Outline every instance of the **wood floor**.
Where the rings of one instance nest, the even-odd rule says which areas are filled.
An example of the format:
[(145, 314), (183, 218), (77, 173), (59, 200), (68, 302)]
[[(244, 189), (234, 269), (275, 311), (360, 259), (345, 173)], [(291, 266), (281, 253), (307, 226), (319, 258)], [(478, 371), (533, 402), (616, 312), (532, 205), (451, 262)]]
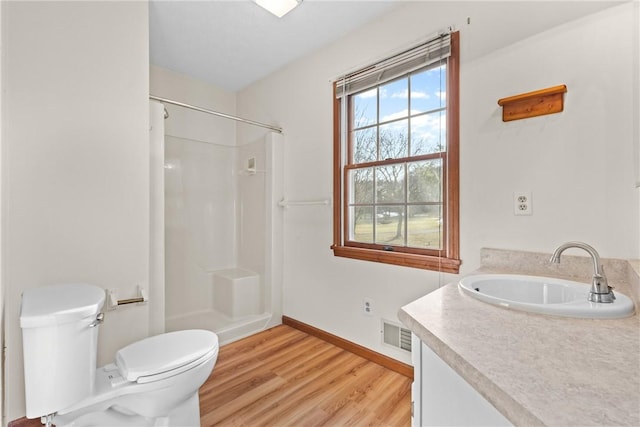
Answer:
[[(220, 348), (218, 359), (212, 374), (200, 390), (201, 426), (294, 427), (332, 426), (410, 426), (410, 393), (411, 379), (306, 333), (284, 324)], [(39, 419), (23, 418), (9, 422), (9, 427), (42, 427)]]
[(200, 390), (201, 426), (249, 426), (253, 427), (296, 426), (410, 426), (410, 379), (315, 337), (285, 325), (281, 325), (253, 336), (222, 347), (213, 373)]

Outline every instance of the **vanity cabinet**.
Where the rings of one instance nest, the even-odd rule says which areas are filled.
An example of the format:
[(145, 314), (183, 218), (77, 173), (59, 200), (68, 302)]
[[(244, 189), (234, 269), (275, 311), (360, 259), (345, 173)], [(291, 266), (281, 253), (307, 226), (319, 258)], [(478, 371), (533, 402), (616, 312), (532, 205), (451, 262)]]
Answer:
[(414, 368), (414, 380), (412, 386), (412, 426), (513, 426), (505, 417), (414, 334), (412, 334), (412, 361)]

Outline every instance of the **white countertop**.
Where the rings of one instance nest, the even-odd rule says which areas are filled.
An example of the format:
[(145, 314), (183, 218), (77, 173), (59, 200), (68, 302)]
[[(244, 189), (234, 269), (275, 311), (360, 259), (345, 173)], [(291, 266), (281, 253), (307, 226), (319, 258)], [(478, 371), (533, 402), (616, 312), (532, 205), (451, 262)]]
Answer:
[[(637, 313), (629, 318), (613, 320), (575, 319), (521, 312), (484, 303), (462, 293), (453, 282), (403, 307), (399, 313), (400, 320), (449, 365), (515, 425), (580, 426), (601, 425), (640, 426), (640, 317)], [(635, 278), (628, 280), (634, 270), (629, 266), (627, 271), (609, 274), (609, 284), (637, 301), (637, 282)], [(483, 267), (479, 272), (532, 274), (531, 268), (520, 271), (495, 264)], [(613, 265), (618, 271), (623, 264), (618, 263)], [(542, 271), (540, 275), (552, 275), (547, 271)], [(589, 280), (588, 276), (581, 278), (585, 283)], [(498, 251), (489, 256), (501, 255)]]

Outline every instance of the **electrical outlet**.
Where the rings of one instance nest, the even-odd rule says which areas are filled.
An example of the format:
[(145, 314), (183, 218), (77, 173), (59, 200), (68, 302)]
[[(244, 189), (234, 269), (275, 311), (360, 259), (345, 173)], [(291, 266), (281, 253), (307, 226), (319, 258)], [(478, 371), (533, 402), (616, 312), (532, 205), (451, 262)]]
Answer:
[(530, 191), (516, 191), (513, 196), (514, 208), (514, 215), (523, 216), (532, 215), (532, 199)]
[(371, 298), (365, 297), (363, 300), (363, 314), (370, 316), (372, 316), (374, 312), (374, 302)]

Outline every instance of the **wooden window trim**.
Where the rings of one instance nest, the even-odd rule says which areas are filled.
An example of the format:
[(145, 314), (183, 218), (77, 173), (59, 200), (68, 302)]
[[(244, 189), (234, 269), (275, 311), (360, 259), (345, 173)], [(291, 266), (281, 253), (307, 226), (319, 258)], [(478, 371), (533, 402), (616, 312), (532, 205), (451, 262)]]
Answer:
[[(442, 166), (445, 188), (447, 183), (446, 177), (448, 172), (446, 159), (447, 157), (446, 152), (439, 152), (439, 153), (396, 159), (390, 159), (363, 163), (355, 165), (343, 165), (344, 172), (342, 178), (344, 182), (348, 182), (348, 174), (350, 170), (366, 168), (373, 166), (400, 165), (410, 161), (417, 161), (438, 159), (442, 159)], [(437, 257), (441, 256), (442, 251), (435, 249), (424, 249), (413, 247), (407, 247), (392, 245), (384, 245), (373, 243), (367, 243), (354, 241), (349, 238), (349, 223), (343, 222), (343, 242), (345, 247), (357, 247), (379, 251), (385, 248), (393, 248), (392, 252), (409, 253)], [(350, 207), (355, 205), (348, 203), (350, 196), (347, 188), (343, 197), (343, 213)], [(444, 191), (442, 203), (436, 203), (446, 208), (447, 199), (447, 195)], [(443, 230), (445, 240), (447, 235), (447, 229)], [(413, 205), (420, 205), (425, 203), (416, 203)], [(410, 207), (413, 203), (406, 203)], [(391, 205), (396, 205), (396, 203), (388, 203)], [(375, 206), (383, 206), (383, 204), (378, 204)]]
[(459, 55), (460, 49), (459, 32), (453, 32), (451, 36), (451, 54), (448, 59), (447, 68), (447, 129), (448, 141), (446, 154), (448, 158), (443, 197), (443, 204), (447, 227), (445, 231), (445, 251), (424, 251), (418, 250), (396, 251), (387, 251), (369, 248), (366, 244), (344, 244), (347, 238), (343, 215), (347, 208), (343, 199), (343, 186), (346, 182), (343, 177), (341, 129), (341, 100), (336, 98), (336, 89), (335, 84), (333, 90), (334, 153), (333, 160), (333, 178), (334, 182), (333, 195), (333, 243), (331, 247), (335, 256), (451, 273), (458, 273), (461, 262), (459, 255), (459, 127), (460, 108), (459, 103)]

